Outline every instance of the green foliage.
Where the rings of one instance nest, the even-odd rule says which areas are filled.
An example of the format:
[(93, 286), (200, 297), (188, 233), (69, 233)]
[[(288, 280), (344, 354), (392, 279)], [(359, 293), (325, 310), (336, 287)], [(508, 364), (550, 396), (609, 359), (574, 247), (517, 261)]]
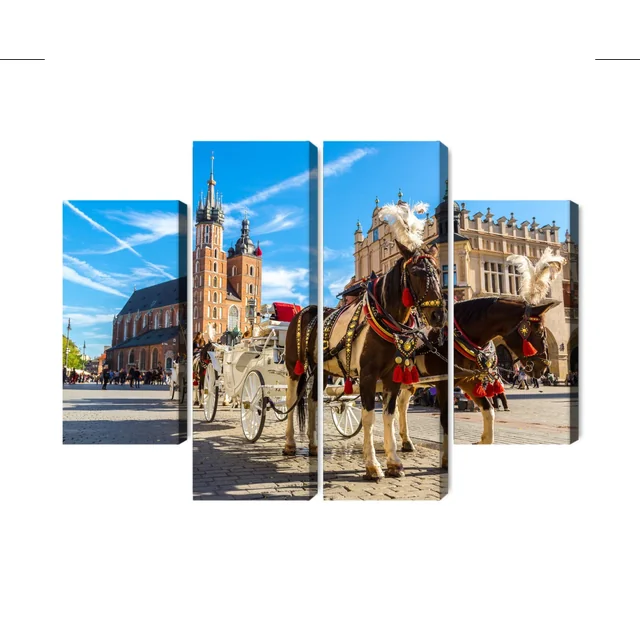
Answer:
[(70, 338), (68, 345), (70, 350), (68, 356), (68, 361), (66, 358), (67, 337), (63, 334), (62, 347), (62, 366), (64, 367), (67, 361), (67, 369), (82, 369), (82, 355), (81, 351), (74, 342)]

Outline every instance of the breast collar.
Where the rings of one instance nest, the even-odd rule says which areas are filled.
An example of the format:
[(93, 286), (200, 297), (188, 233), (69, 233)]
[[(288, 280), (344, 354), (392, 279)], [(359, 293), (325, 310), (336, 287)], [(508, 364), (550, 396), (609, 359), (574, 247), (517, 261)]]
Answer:
[(412, 312), (409, 317), (409, 324), (403, 324), (394, 319), (391, 315), (382, 308), (375, 294), (375, 287), (379, 280), (378, 277), (367, 285), (364, 308), (365, 317), (369, 325), (377, 335), (386, 341), (396, 345), (398, 337), (403, 337), (407, 335), (416, 333), (417, 322)]
[(489, 341), (485, 346), (478, 345), (465, 334), (459, 326), (458, 322), (454, 319), (454, 347), (461, 355), (477, 364), (484, 369), (495, 369), (497, 365), (497, 356), (495, 346), (493, 341)]

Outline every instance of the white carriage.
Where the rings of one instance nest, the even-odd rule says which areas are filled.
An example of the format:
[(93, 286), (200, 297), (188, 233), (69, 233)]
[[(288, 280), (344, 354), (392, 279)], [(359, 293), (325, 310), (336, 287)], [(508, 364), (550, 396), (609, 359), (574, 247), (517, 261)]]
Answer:
[(187, 367), (186, 361), (180, 361), (179, 359), (175, 359), (172, 364), (169, 380), (169, 391), (171, 400), (173, 400), (177, 392), (178, 395), (178, 402), (183, 403), (186, 397), (187, 381), (186, 371)]
[[(248, 442), (256, 442), (262, 433), (268, 412), (271, 411), (278, 421), (286, 420), (286, 395), (288, 374), (285, 366), (284, 351), (289, 321), (271, 319), (255, 328), (256, 335), (242, 339), (239, 344), (232, 347), (217, 345), (208, 354), (211, 360), (206, 369), (203, 390), (203, 404), (205, 420), (211, 422), (215, 417), (220, 399), (226, 397), (232, 409), (239, 408), (242, 431)], [(272, 318), (282, 317), (281, 303), (275, 303)], [(300, 308), (293, 305), (282, 305), (291, 308), (290, 318)]]

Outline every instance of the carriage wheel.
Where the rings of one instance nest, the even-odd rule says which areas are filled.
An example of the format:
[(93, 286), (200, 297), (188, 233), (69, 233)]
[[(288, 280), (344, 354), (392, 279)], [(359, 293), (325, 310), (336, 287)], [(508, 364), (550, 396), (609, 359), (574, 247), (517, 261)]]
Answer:
[(203, 392), (204, 398), (203, 402), (204, 408), (204, 417), (206, 422), (212, 422), (215, 417), (218, 405), (219, 389), (216, 384), (217, 378), (217, 373), (212, 364), (208, 364), (205, 374)]
[(175, 395), (175, 386), (173, 380), (171, 380), (170, 383), (170, 399), (173, 400)]
[(252, 370), (245, 378), (242, 389), (240, 402), (241, 412), (241, 424), (244, 435), (248, 442), (253, 443), (257, 441), (261, 434), (264, 427), (266, 415), (266, 410), (264, 404), (264, 379), (262, 375), (259, 371)]
[(331, 412), (333, 423), (340, 434), (345, 438), (350, 438), (359, 433), (362, 427), (362, 420), (361, 418), (362, 412), (361, 408), (352, 401), (343, 401), (338, 405), (331, 405)]

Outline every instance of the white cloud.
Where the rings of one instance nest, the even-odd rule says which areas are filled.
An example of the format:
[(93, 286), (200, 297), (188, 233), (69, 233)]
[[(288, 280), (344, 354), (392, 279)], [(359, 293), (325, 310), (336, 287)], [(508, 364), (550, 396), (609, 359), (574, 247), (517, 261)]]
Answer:
[[(258, 192), (251, 196), (235, 203), (229, 203), (224, 206), (225, 212), (232, 212), (266, 200), (284, 191), (302, 186), (309, 182), (310, 177), (317, 177), (317, 170), (310, 171), (305, 171), (299, 174)], [(328, 177), (340, 175), (348, 170), (355, 162), (368, 155), (377, 152), (372, 148), (357, 149), (331, 162), (324, 165), (323, 172), (324, 177)]]
[[(334, 297), (343, 291), (352, 277), (353, 277), (353, 272), (346, 272), (342, 274), (337, 274), (330, 272), (325, 272), (325, 286), (331, 293)], [(329, 301), (325, 301), (328, 306), (332, 306)]]
[(341, 175), (349, 170), (354, 163), (368, 155), (376, 153), (376, 149), (370, 148), (358, 148), (334, 161), (327, 163), (323, 166), (323, 178)]
[(269, 221), (258, 226), (250, 232), (255, 237), (262, 235), (283, 231), (296, 227), (302, 222), (302, 217), (296, 214), (300, 214), (300, 209), (296, 208), (280, 209)]
[(265, 304), (276, 302), (293, 302), (304, 305), (308, 299), (309, 283), (309, 270), (301, 267), (294, 268), (280, 267), (263, 267), (262, 290), (262, 302)]
[[(137, 233), (125, 238), (124, 242), (131, 246), (152, 243), (164, 237), (170, 236), (178, 234), (178, 215), (174, 212), (161, 212), (161, 211), (145, 213), (136, 212), (106, 211), (105, 215), (121, 222), (147, 231), (147, 233)], [(121, 251), (126, 247), (119, 245), (110, 249), (100, 252), (106, 254)]]
[(107, 293), (125, 298), (130, 297), (113, 288), (95, 281), (78, 273), (73, 269), (67, 265), (63, 265), (63, 279), (79, 284), (83, 286)]
[(270, 240), (260, 240), (260, 245), (261, 247), (265, 246), (267, 247), (272, 246), (274, 245), (274, 241)]
[(323, 249), (323, 258), (325, 262), (337, 259), (352, 260), (353, 256), (351, 252), (346, 250), (336, 250), (325, 246)]

